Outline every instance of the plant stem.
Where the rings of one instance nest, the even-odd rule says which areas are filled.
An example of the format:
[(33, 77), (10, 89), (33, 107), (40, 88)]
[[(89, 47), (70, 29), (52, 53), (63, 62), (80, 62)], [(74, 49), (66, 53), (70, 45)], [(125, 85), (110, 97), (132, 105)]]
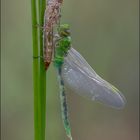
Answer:
[[(42, 34), (42, 30), (40, 30), (40, 34), (38, 33), (37, 22), (37, 15), (39, 15), (39, 23), (42, 27), (43, 21), (43, 12), (45, 8), (45, 0), (38, 0), (39, 9), (37, 12), (37, 4), (36, 0), (31, 0), (32, 18), (32, 27), (33, 45), (33, 73), (34, 99), (34, 140), (45, 140), (46, 115), (46, 72), (44, 68), (44, 64), (43, 59), (38, 59), (38, 56), (43, 56), (43, 46), (42, 42), (43, 42)], [(40, 47), (40, 54), (39, 51), (39, 45)]]
[(38, 101), (39, 102), (38, 98), (39, 94), (39, 63), (38, 59), (34, 59), (35, 58), (37, 58), (39, 53), (38, 46), (38, 35), (37, 28), (35, 27), (37, 24), (37, 15), (36, 6), (36, 2), (35, 0), (31, 0), (32, 17), (32, 33), (33, 47), (33, 79), (34, 95), (34, 138), (35, 140), (39, 140), (40, 135), (39, 130), (39, 115), (38, 117), (39, 112), (39, 108), (38, 103), (39, 105)]
[[(41, 113), (42, 111), (41, 117), (42, 123), (41, 121), (42, 126), (41, 124), (42, 130), (41, 128), (42, 132), (41, 131), (42, 135), (42, 136), (41, 140), (45, 140), (45, 136), (46, 124), (46, 72), (45, 68), (44, 61), (43, 59), (40, 59), (40, 85), (41, 101)], [(39, 8), (38, 6), (39, 12), (39, 26), (40, 24), (42, 28), (43, 26), (44, 18), (44, 14), (45, 10), (46, 2), (45, 0), (38, 0), (39, 3), (38, 4)], [(40, 47), (40, 56), (43, 56), (43, 32), (44, 31), (40, 30), (39, 39), (40, 37), (40, 43), (39, 41)]]

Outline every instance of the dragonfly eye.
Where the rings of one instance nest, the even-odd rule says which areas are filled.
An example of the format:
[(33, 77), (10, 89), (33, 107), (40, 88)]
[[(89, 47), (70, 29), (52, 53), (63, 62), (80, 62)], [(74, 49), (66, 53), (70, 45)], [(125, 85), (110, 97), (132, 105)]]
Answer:
[(70, 33), (70, 29), (69, 29), (65, 31), (69, 37)]
[(65, 31), (61, 32), (61, 36), (66, 36), (66, 37), (70, 35), (70, 30), (63, 30)]
[(68, 24), (63, 24), (59, 26), (57, 30), (58, 30), (58, 34), (62, 37), (65, 36), (63, 37), (68, 36), (70, 35), (70, 31), (69, 26)]

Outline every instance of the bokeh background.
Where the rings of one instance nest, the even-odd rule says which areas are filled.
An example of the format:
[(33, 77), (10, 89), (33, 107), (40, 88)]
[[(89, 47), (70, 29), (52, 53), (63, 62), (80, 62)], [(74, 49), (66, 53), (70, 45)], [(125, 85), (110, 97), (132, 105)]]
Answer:
[[(138, 128), (139, 120), (138, 112), (139, 106), (139, 81), (138, 79), (139, 75), (138, 58), (139, 54), (138, 41), (138, 0), (68, 0), (64, 0), (64, 3), (62, 11), (62, 23), (70, 23), (74, 48), (80, 52), (99, 75), (116, 86), (116, 87), (122, 91), (127, 100), (127, 104), (123, 110), (116, 110), (105, 106), (96, 102), (91, 102), (91, 101), (72, 93), (68, 93), (68, 101), (70, 113), (70, 119), (72, 128), (73, 140), (138, 140), (139, 132)], [(32, 54), (31, 14), (31, 9), (30, 0), (2, 0), (1, 3), (1, 46), (2, 44), (1, 53), (2, 62), (1, 84), (1, 125), (2, 123), (1, 136), (2, 140), (33, 140), (34, 135), (33, 132), (33, 99)], [(52, 64), (47, 73), (47, 121), (46, 140), (68, 140), (65, 133), (61, 120), (61, 119), (58, 84), (55, 70)]]

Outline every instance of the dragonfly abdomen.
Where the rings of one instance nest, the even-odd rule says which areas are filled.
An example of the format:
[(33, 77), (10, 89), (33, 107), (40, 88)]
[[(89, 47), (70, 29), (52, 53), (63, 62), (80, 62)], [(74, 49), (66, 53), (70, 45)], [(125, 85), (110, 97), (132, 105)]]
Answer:
[(60, 94), (61, 108), (62, 118), (64, 126), (65, 129), (68, 136), (69, 137), (72, 139), (70, 125), (68, 117), (68, 111), (67, 100), (65, 91), (63, 77), (62, 79), (61, 72), (61, 68), (56, 69), (58, 70), (58, 77), (60, 88)]

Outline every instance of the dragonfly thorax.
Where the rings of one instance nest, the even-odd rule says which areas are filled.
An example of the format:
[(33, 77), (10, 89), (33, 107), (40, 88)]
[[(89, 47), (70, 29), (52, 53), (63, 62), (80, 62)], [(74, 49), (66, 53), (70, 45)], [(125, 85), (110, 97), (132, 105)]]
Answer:
[(67, 54), (69, 49), (70, 49), (71, 45), (71, 37), (67, 36), (69, 37), (64, 37), (59, 40), (56, 44), (55, 51), (55, 55), (54, 60), (55, 66), (59, 67), (63, 64), (64, 60), (64, 58)]
[(55, 52), (54, 63), (56, 67), (61, 67), (64, 61), (64, 57), (67, 55), (69, 48), (70, 50), (71, 44), (71, 39), (69, 29), (69, 25), (65, 24), (63, 24), (59, 26), (57, 30), (58, 30), (58, 40), (56, 40), (55, 48)]

